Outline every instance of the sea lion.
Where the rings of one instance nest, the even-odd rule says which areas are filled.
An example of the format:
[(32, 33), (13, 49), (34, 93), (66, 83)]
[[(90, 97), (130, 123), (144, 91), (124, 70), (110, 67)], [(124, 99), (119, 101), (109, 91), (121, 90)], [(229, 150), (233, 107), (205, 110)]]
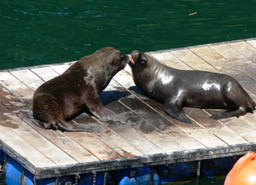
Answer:
[(40, 125), (47, 129), (59, 129), (63, 131), (83, 131), (83, 126), (79, 127), (73, 128), (71, 124), (67, 122), (83, 112), (87, 110), (101, 120), (106, 121), (110, 120), (115, 121), (119, 119), (112, 112), (103, 106), (99, 97), (99, 93), (107, 86), (114, 75), (126, 66), (125, 65), (129, 62), (129, 57), (123, 54), (119, 50), (109, 47), (105, 47), (88, 56), (83, 57), (78, 61), (70, 66), (63, 74), (44, 83), (34, 92), (32, 107), (33, 117), (38, 120)]
[(180, 70), (165, 66), (156, 59), (142, 52), (136, 51), (132, 51), (129, 64), (132, 70), (133, 79), (137, 87), (144, 92), (147, 96), (163, 103), (164, 103), (164, 109), (167, 114), (176, 119), (186, 123), (191, 123), (190, 119), (184, 114), (183, 107), (185, 106), (190, 107), (214, 109), (227, 109), (227, 111), (212, 115), (211, 118), (216, 119), (228, 118), (234, 116), (238, 117), (254, 110), (255, 110), (255, 103), (238, 82), (233, 78), (227, 75), (210, 72), (194, 70)]

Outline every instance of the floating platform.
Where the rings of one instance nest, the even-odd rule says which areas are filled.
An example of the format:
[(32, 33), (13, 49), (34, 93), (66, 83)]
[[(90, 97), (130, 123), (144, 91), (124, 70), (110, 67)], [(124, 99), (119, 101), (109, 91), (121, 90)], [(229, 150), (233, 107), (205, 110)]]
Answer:
[[(49, 184), (53, 183), (96, 184), (118, 184), (123, 177), (143, 177), (145, 182), (150, 182), (156, 184), (177, 180), (182, 180), (182, 176), (198, 175), (204, 171), (209, 174), (213, 173), (214, 169), (221, 168), (230, 169), (237, 157), (249, 151), (256, 151), (256, 112), (253, 114), (249, 113), (239, 118), (224, 119), (218, 121), (208, 118), (215, 110), (191, 108), (185, 108), (186, 113), (192, 121), (192, 124), (186, 124), (173, 119), (164, 113), (163, 105), (144, 96), (134, 85), (129, 66), (117, 74), (101, 95), (104, 105), (116, 113), (126, 115), (127, 124), (110, 124), (102, 122), (95, 118), (84, 113), (73, 120), (73, 124), (84, 123), (88, 128), (88, 132), (65, 132), (42, 129), (33, 124), (31, 106), (33, 93), (42, 83), (63, 73), (73, 62), (60, 64), (24, 68), (0, 71), (0, 145), (1, 149), (0, 157), (5, 175), (6, 184)], [(228, 74), (238, 80), (256, 102), (256, 39), (237, 41), (204, 45), (175, 49), (153, 52), (148, 52), (166, 65), (179, 69), (202, 70)]]

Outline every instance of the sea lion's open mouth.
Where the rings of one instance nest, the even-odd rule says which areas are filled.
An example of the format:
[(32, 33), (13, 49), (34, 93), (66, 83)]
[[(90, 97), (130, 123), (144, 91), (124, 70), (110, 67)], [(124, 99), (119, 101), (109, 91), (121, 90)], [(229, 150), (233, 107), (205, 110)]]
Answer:
[(131, 54), (129, 57), (130, 62), (134, 64), (135, 64), (135, 62)]

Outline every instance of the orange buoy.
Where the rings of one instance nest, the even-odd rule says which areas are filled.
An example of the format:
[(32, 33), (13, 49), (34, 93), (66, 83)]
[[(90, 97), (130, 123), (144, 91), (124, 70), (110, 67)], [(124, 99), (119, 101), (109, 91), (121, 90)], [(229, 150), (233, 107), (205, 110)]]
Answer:
[(224, 185), (256, 185), (256, 154), (253, 152), (248, 152), (248, 153), (239, 159), (235, 164), (231, 170), (226, 177)]

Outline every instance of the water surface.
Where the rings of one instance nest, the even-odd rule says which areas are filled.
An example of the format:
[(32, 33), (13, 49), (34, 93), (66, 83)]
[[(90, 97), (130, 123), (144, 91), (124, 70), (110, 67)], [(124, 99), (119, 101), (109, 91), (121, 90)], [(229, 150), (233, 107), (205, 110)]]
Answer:
[(21, 1), (15, 0), (10, 1), (0, 1), (0, 69), (63, 62), (76, 60), (85, 55), (87, 55), (104, 46), (112, 46), (117, 48), (126, 53), (130, 53), (134, 49), (145, 51), (150, 51), (224, 41), (255, 37), (256, 33), (256, 16), (255, 12), (256, 0), (246, 0), (242, 1), (234, 0), (163, 0), (119, 1), (103, 0), (99, 1), (93, 0), (76, 1), (70, 0), (55, 1), (39, 0), (25, 0)]

